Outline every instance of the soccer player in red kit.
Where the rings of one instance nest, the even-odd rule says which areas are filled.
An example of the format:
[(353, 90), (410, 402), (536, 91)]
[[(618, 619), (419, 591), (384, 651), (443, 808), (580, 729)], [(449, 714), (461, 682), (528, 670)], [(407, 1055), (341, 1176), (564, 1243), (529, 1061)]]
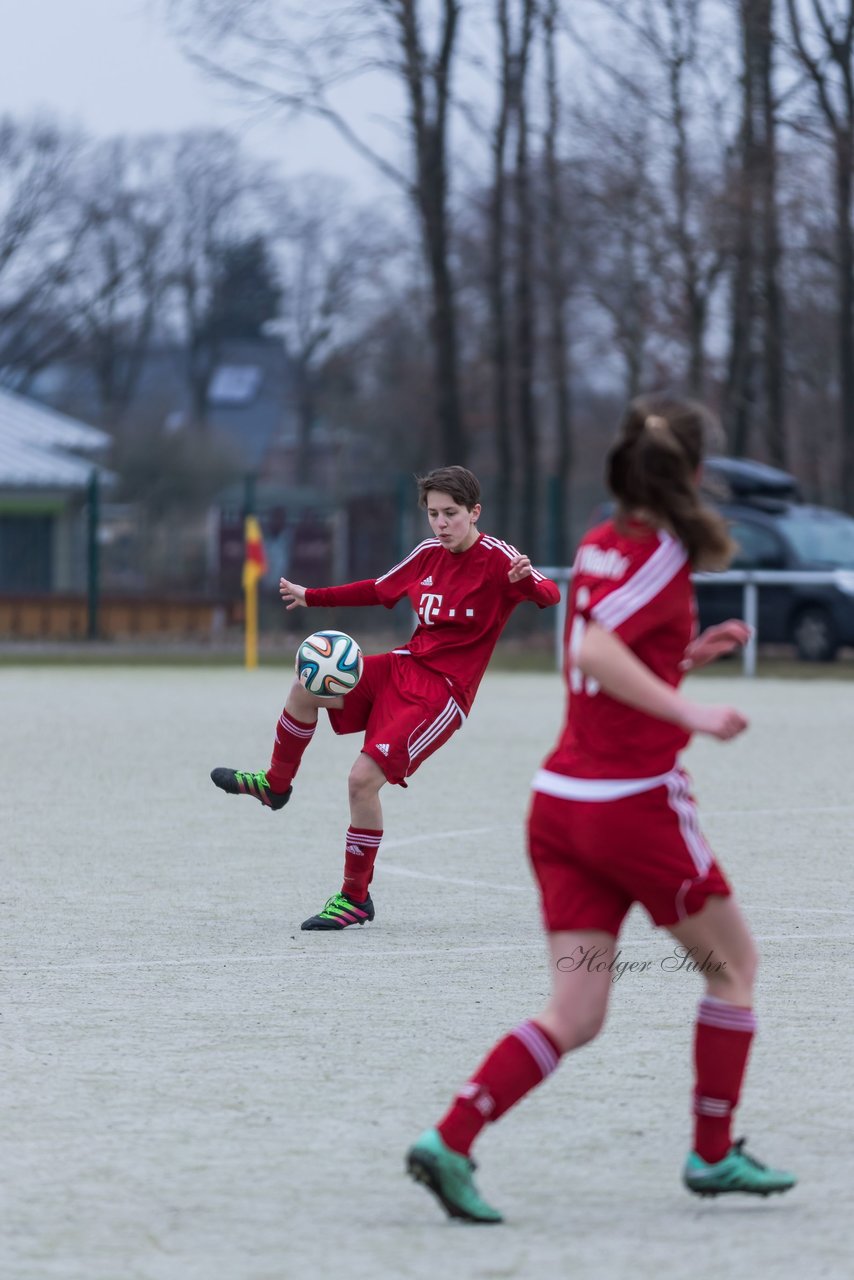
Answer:
[(275, 810), (287, 803), (303, 753), (315, 731), (320, 706), (328, 710), (332, 729), (339, 734), (365, 732), (363, 747), (349, 775), (350, 826), (346, 834), (343, 885), (318, 914), (302, 923), (302, 930), (337, 930), (374, 919), (375, 909), (368, 890), (384, 828), (379, 793), (386, 782), (406, 786), (406, 779), (461, 726), (467, 715), (498, 638), (516, 604), (528, 600), (543, 608), (558, 602), (559, 588), (532, 567), (529, 559), (503, 541), (478, 531), (480, 487), (475, 475), (461, 466), (438, 468), (418, 481), (419, 501), (426, 510), (433, 535), (381, 577), (329, 588), (306, 588), (282, 578), (279, 592), (288, 607), (393, 605), (408, 596), (419, 621), (408, 644), (389, 653), (366, 657), (361, 682), (349, 694), (319, 699), (294, 680), (278, 725), (269, 769), (252, 774), (220, 767), (211, 772), (215, 785), (232, 794), (249, 794)]
[(694, 1142), (682, 1173), (687, 1188), (701, 1196), (737, 1191), (765, 1195), (793, 1187), (793, 1175), (764, 1167), (732, 1140), (731, 1127), (755, 1027), (752, 998), (756, 959), (754, 943), (725, 878), (699, 828), (690, 782), (677, 757), (694, 732), (729, 741), (748, 726), (734, 707), (698, 705), (677, 692), (682, 675), (745, 642), (749, 630), (737, 619), (711, 628), (696, 638), (691, 568), (723, 567), (732, 549), (723, 519), (701, 503), (697, 489), (705, 414), (699, 406), (661, 398), (630, 404), (608, 461), (608, 484), (617, 502), (616, 515), (585, 535), (575, 561), (566, 632), (567, 718), (558, 744), (535, 777), (528, 821), (529, 855), (539, 886), (551, 958), (552, 996), (545, 1008), (498, 1043), (458, 1094), (439, 1126), (423, 1133), (407, 1154), (409, 1173), (431, 1189), (451, 1216), (479, 1222), (499, 1222), (502, 1215), (482, 1200), (472, 1180), (471, 1145), (484, 1125), (495, 1122), (557, 1067), (562, 1056), (595, 1037), (604, 1023), (621, 925), (635, 901), (688, 952), (715, 960), (701, 966), (707, 987), (695, 1023)]

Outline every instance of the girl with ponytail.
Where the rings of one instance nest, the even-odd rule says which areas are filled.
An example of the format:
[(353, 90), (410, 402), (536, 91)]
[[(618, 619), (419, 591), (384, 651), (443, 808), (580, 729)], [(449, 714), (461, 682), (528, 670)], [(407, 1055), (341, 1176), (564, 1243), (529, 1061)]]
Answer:
[[(795, 1177), (757, 1162), (730, 1132), (756, 1023), (753, 1007), (756, 948), (729, 885), (699, 827), (691, 783), (678, 758), (694, 732), (729, 741), (747, 729), (747, 718), (733, 706), (698, 704), (678, 691), (683, 673), (746, 642), (745, 623), (733, 619), (696, 637), (691, 570), (725, 567), (732, 548), (724, 521), (700, 500), (698, 481), (710, 415), (695, 403), (660, 397), (633, 401), (627, 408), (607, 460), (607, 480), (618, 505), (614, 516), (584, 536), (576, 557), (566, 627), (567, 716), (558, 744), (534, 778), (528, 825), (529, 856), (538, 882), (551, 957), (552, 996), (544, 1008), (501, 1039), (457, 1095), (438, 1126), (423, 1133), (407, 1155), (410, 1173), (433, 1192), (450, 1215), (478, 1222), (500, 1222), (501, 1214), (481, 1198), (472, 1181), (471, 1145), (485, 1125), (495, 1122), (557, 1067), (562, 1057), (595, 1037), (604, 1024), (623, 922), (632, 904), (641, 902), (655, 924), (668, 931), (686, 956), (701, 955), (705, 986), (694, 1024), (693, 1140), (681, 1174), (686, 1189), (701, 1196), (738, 1192), (762, 1196), (792, 1188)], [(670, 1102), (665, 1082), (661, 1102)]]

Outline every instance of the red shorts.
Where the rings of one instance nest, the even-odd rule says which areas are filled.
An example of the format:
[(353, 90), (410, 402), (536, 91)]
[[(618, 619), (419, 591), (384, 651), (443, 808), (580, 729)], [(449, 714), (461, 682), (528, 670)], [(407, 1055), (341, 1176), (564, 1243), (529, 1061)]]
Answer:
[(406, 786), (405, 780), (460, 727), (465, 719), (444, 679), (422, 667), (409, 656), (388, 653), (366, 657), (362, 677), (355, 689), (345, 696), (342, 708), (327, 711), (335, 734), (346, 734), (365, 731), (365, 738), (362, 750), (378, 764), (389, 782)]
[(595, 800), (566, 799), (535, 790), (528, 817), (528, 849), (533, 870), (539, 884), (545, 928), (550, 932), (569, 930), (602, 930), (617, 937), (624, 917), (635, 901), (643, 905), (656, 925), (669, 926), (699, 911), (711, 895), (728, 896), (732, 892), (698, 826), (696, 808), (687, 774), (675, 768), (665, 784), (621, 799)]

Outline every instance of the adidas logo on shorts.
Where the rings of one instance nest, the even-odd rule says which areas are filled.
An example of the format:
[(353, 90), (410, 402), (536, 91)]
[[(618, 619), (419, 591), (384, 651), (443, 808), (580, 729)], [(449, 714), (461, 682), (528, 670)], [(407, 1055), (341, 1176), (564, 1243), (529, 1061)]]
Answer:
[(429, 576), (422, 580), (420, 585), (425, 586), (433, 586), (433, 581), (432, 576)]
[(389, 744), (383, 743), (377, 745), (377, 749), (381, 752), (387, 757), (390, 749)]

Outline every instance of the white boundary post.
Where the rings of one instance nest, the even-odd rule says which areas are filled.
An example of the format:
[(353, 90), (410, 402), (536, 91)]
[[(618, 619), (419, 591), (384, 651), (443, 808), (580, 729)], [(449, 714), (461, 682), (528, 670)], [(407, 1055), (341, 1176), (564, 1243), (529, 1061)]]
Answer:
[(756, 583), (751, 581), (745, 581), (743, 593), (743, 614), (745, 623), (750, 627), (750, 636), (743, 649), (743, 672), (746, 677), (754, 677), (756, 673), (758, 638), (758, 587)]
[[(759, 587), (765, 585), (834, 585), (848, 594), (854, 595), (854, 572), (850, 570), (838, 570), (825, 572), (761, 570), (728, 570), (718, 573), (693, 574), (693, 581), (739, 585), (743, 587), (743, 619), (751, 628), (751, 635), (743, 651), (743, 674), (749, 678), (756, 675), (759, 636), (758, 615)], [(555, 634), (554, 649), (557, 670), (561, 670), (563, 663), (563, 640), (568, 604), (569, 586), (572, 576), (572, 567), (538, 567), (539, 571), (560, 585), (561, 599), (555, 607)]]

